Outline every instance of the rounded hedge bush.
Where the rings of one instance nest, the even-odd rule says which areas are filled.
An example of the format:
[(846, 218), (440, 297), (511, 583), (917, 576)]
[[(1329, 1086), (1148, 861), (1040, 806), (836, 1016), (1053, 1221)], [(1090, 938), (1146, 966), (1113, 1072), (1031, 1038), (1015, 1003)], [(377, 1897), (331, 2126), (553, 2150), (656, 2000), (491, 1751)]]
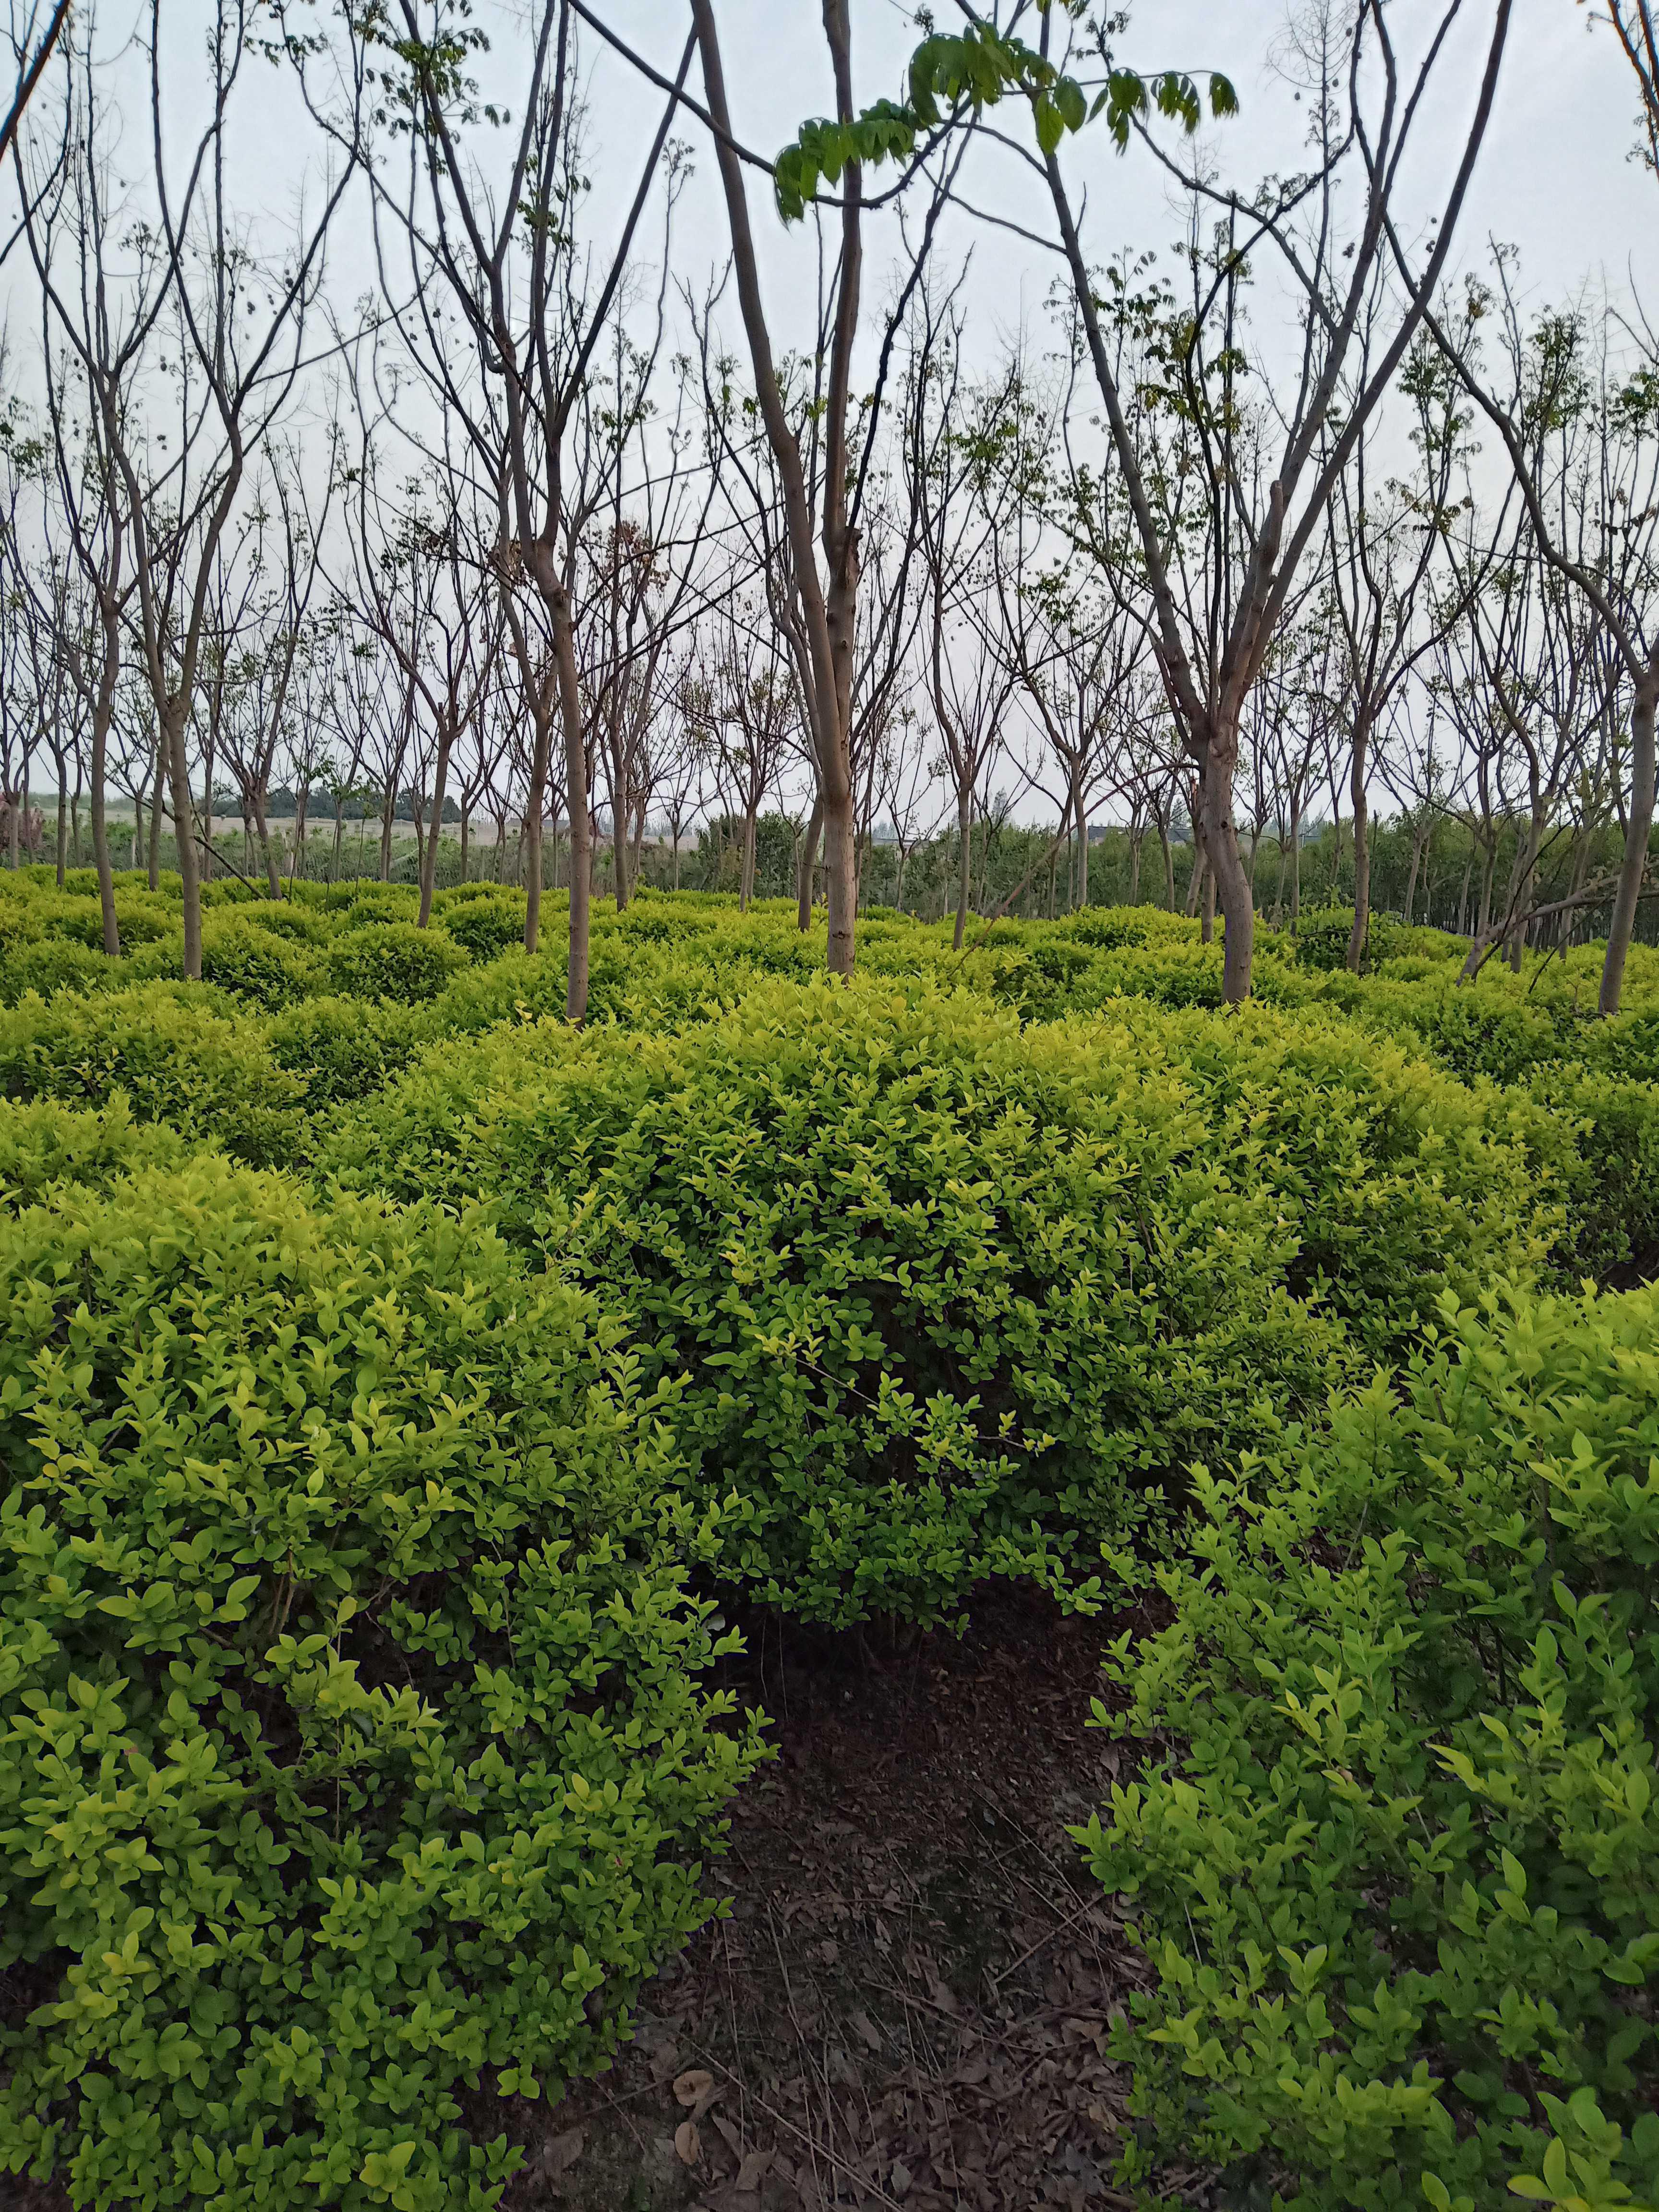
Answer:
[(275, 1064), (261, 1022), (206, 985), (151, 982), (84, 998), (59, 994), (48, 1002), (30, 994), (0, 1016), (0, 1096), (15, 1099), (55, 1099), (76, 1105), (106, 1105), (119, 1094), (140, 1121), (164, 1121), (186, 1134), (213, 1140), (253, 1165), (283, 1164), (295, 1158), (300, 1144), (304, 1080)]
[(339, 994), (368, 999), (390, 999), (410, 1004), (437, 996), (457, 971), (468, 964), (468, 953), (440, 930), (418, 928), (410, 921), (390, 920), (350, 928), (332, 936), (326, 946), (327, 969), (332, 989)]
[(269, 927), (246, 908), (234, 908), (223, 915), (210, 915), (204, 924), (202, 953), (202, 978), (255, 1006), (274, 1011), (311, 996), (325, 972), (308, 946)]
[(1624, 1297), (1447, 1305), (1443, 1332), (1407, 1368), (1334, 1407), (1330, 1426), (1200, 1486), (1191, 1556), (1155, 1573), (1173, 1620), (1138, 1648), (1121, 1638), (1108, 1667), (1123, 1699), (1112, 1726), (1136, 1742), (1169, 1745), (1079, 1837), (1145, 1953), (1152, 1977), (1115, 2043), (1134, 2072), (1125, 2183), (1151, 2185), (1164, 2162), (1218, 2167), (1222, 2201), (1306, 2212), (1497, 2211), (1522, 2197), (1569, 2207), (1659, 2203), (1659, 1291)]
[(526, 1279), (499, 1240), (426, 1208), (406, 1217), (358, 1202), (318, 1212), (289, 1184), (208, 1161), (115, 1179), (106, 1195), (64, 1183), (0, 1231), (0, 1960), (35, 1996), (0, 2026), (0, 2170), (58, 2177), (78, 2203), (478, 2212), (496, 2202), (516, 2154), (462, 2132), (459, 2089), (553, 2093), (615, 2049), (639, 1984), (708, 1916), (699, 1864), (726, 1801), (758, 1757), (757, 1731), (700, 1680), (729, 1641), (684, 1582), (719, 1528), (680, 1499), (657, 1404), (592, 1302), (547, 1276)]
[(360, 1187), (486, 1204), (507, 1236), (574, 1271), (633, 1326), (647, 1375), (690, 1377), (674, 1419), (711, 1495), (737, 1486), (746, 1518), (723, 1564), (771, 1599), (818, 1620), (954, 1615), (975, 1583), (997, 1572), (1087, 1585), (1097, 1549), (1196, 1459), (1216, 1463), (1288, 1410), (1317, 1402), (1335, 1373), (1412, 1325), (1433, 1283), (1536, 1263), (1553, 1224), (1522, 1144), (1460, 1085), (1358, 1032), (1335, 1027), (1310, 1044), (1267, 1013), (1206, 1025), (1138, 1008), (1134, 1021), (1026, 1028), (973, 999), (854, 987), (763, 985), (732, 1012), (662, 1036), (542, 1025), (436, 1052), (322, 1139), (319, 1166)]

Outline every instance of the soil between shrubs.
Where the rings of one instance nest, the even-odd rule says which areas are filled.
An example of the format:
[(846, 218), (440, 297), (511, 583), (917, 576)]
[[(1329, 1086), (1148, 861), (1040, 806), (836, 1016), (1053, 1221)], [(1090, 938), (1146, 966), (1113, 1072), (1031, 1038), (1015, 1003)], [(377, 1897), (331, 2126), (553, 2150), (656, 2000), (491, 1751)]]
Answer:
[[(1117, 1918), (1083, 1868), (1065, 1830), (1096, 1808), (1135, 1753), (1087, 1725), (1105, 1637), (1136, 1620), (1069, 1618), (1033, 1595), (1006, 1589), (981, 1597), (964, 1638), (933, 1632), (896, 1652), (858, 1634), (817, 1635), (772, 1616), (750, 1616), (732, 1686), (772, 1716), (778, 1756), (735, 1802), (729, 1855), (711, 1874), (733, 1906), (645, 1990), (636, 2037), (608, 2074), (575, 2087), (557, 2106), (514, 2109), (530, 2159), (504, 2198), (503, 2212), (665, 2212), (670, 2206), (753, 2212), (902, 2206), (905, 2212), (1012, 2212), (1127, 2205), (1111, 2185), (1127, 2075), (1103, 2056), (1106, 2028), (1141, 1971)], [(479, 2101), (468, 2121), (486, 2135), (494, 2124)]]

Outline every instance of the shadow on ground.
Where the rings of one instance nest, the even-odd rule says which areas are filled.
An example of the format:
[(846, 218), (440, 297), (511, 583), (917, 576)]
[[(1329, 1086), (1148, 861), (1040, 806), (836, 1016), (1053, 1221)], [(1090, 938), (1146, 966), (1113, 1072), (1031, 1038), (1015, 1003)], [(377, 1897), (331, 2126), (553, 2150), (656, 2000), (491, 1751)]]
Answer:
[(1112, 1910), (1083, 1869), (1065, 1829), (1096, 1808), (1130, 1753), (1088, 1726), (1103, 1624), (1066, 1620), (1047, 1605), (1010, 1593), (981, 1603), (968, 1638), (926, 1637), (906, 1654), (879, 1656), (855, 1638), (808, 1638), (771, 1620), (752, 1620), (738, 1689), (773, 1715), (779, 1756), (735, 1808), (729, 1857), (714, 1871), (733, 1905), (647, 1992), (635, 2041), (606, 2075), (578, 2087), (526, 2132), (532, 2157), (507, 2197), (507, 2212), (829, 2211), (829, 2207), (993, 2212), (1127, 2205), (1112, 2182), (1127, 2081), (1105, 2055), (1105, 2030), (1140, 1971)]

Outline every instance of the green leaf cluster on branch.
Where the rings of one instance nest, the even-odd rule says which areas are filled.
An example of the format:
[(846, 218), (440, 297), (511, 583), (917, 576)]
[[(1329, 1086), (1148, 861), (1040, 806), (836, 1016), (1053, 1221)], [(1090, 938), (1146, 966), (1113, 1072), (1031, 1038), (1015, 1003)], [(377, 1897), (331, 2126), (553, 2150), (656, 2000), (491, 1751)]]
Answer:
[[(1118, 148), (1126, 146), (1133, 124), (1155, 113), (1194, 131), (1204, 114), (1206, 94), (1194, 77), (1179, 70), (1147, 74), (1108, 63), (1103, 82), (1091, 91), (1021, 39), (976, 19), (960, 33), (931, 33), (910, 58), (905, 100), (882, 100), (849, 118), (810, 120), (777, 157), (774, 174), (777, 204), (785, 222), (799, 221), (823, 184), (835, 186), (849, 162), (870, 167), (911, 159), (923, 137), (979, 116), (1010, 95), (1029, 101), (1038, 147), (1045, 155), (1054, 153), (1065, 136), (1101, 116)], [(1211, 72), (1206, 87), (1209, 111), (1219, 118), (1237, 112), (1237, 94), (1225, 76)]]

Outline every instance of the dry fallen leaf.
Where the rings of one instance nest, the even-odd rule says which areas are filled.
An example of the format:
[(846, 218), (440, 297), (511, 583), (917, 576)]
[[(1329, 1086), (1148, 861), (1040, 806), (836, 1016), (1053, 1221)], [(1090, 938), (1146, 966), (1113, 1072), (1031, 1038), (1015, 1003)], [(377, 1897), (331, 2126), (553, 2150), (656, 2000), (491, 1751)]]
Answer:
[(746, 2193), (757, 2191), (762, 2181), (772, 2166), (775, 2153), (769, 2149), (750, 2152), (743, 2160), (737, 2176), (735, 2185), (738, 2191)]
[(584, 2131), (579, 2128), (563, 2132), (546, 2144), (540, 2157), (543, 2171), (551, 2178), (561, 2174), (580, 2157), (586, 2140)]
[(690, 2108), (697, 2106), (714, 2086), (712, 2075), (702, 2069), (690, 2069), (678, 2075), (673, 2081), (672, 2089), (677, 2102), (684, 2107)]
[(850, 2025), (872, 2051), (878, 2050), (881, 2039), (878, 2033), (866, 2014), (862, 2010), (852, 2012), (848, 2017)]
[(699, 2130), (694, 2121), (686, 2120), (677, 2128), (673, 2140), (675, 2151), (681, 2161), (688, 2166), (696, 2166), (701, 2154), (701, 2141)]
[(957, 2086), (977, 2086), (987, 2080), (989, 2070), (988, 2062), (983, 2051), (974, 2051), (963, 2057), (949, 2078)]

